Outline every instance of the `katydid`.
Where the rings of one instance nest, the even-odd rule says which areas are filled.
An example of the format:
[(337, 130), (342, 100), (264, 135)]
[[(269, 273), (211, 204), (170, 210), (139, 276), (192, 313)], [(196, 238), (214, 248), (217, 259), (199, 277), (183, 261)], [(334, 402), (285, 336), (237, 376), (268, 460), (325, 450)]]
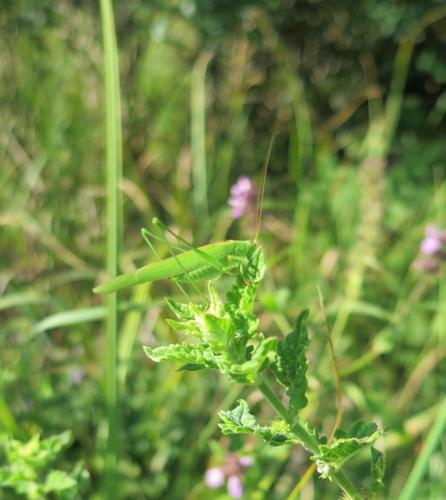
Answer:
[[(195, 248), (143, 267), (135, 271), (117, 276), (93, 289), (94, 293), (111, 293), (135, 285), (147, 282), (169, 278), (182, 278), (187, 275), (187, 281), (205, 279), (216, 274), (220, 274), (233, 268), (238, 264), (240, 260), (247, 256), (255, 244), (252, 240), (229, 240), (223, 242), (210, 244)], [(156, 239), (160, 239), (148, 231), (143, 229), (142, 233), (145, 240), (148, 234)], [(154, 224), (160, 226), (159, 220), (154, 219)]]
[[(192, 281), (206, 279), (231, 270), (238, 266), (241, 260), (248, 257), (257, 245), (257, 239), (260, 229), (260, 224), (267, 170), (275, 137), (275, 131), (271, 138), (266, 159), (263, 170), (263, 183), (260, 197), (257, 202), (257, 226), (255, 240), (228, 240), (223, 242), (209, 244), (196, 248), (166, 227), (157, 218), (153, 218), (153, 223), (156, 227), (161, 228), (175, 236), (178, 240), (187, 245), (191, 249), (176, 255), (172, 253), (172, 257), (167, 258), (140, 268), (133, 272), (123, 274), (113, 278), (93, 289), (95, 293), (102, 294), (115, 292), (125, 288), (147, 282), (171, 278), (177, 281)], [(166, 238), (161, 238), (146, 229), (142, 229), (142, 236), (157, 257), (159, 257), (149, 238), (150, 237), (167, 243)]]

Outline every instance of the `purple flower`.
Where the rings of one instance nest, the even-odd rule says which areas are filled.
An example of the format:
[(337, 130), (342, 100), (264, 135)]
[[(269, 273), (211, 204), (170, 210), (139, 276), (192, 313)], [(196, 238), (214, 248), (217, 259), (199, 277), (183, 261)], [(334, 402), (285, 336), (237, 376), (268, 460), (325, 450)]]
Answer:
[(232, 207), (232, 216), (234, 219), (238, 219), (250, 212), (255, 213), (257, 195), (256, 190), (251, 180), (245, 176), (241, 176), (231, 188), (231, 194), (227, 203)]
[(218, 467), (214, 467), (207, 470), (205, 476), (205, 481), (208, 487), (213, 489), (221, 487), (224, 483), (225, 479), (225, 474), (222, 468)]
[(73, 368), (69, 373), (68, 377), (71, 383), (75, 384), (76, 385), (80, 384), (85, 374), (84, 370), (82, 368), (78, 367), (77, 368)]
[(446, 231), (439, 229), (436, 225), (431, 224), (426, 227), (425, 236), (420, 245), (420, 254), (414, 263), (414, 268), (424, 272), (433, 273), (437, 272), (440, 268), (442, 262), (446, 261)]
[(205, 481), (208, 487), (213, 489), (222, 487), (227, 477), (227, 490), (229, 495), (233, 498), (242, 498), (244, 491), (242, 480), (243, 474), (243, 470), (253, 464), (253, 459), (246, 456), (238, 457), (232, 453), (227, 456), (223, 465), (219, 467), (213, 467), (207, 470), (205, 474)]
[(431, 255), (435, 254), (441, 250), (444, 246), (446, 242), (446, 233), (440, 230), (437, 226), (433, 225), (428, 225), (425, 232), (425, 237), (422, 241), (420, 247), (421, 252), (426, 255)]
[(242, 456), (238, 458), (238, 460), (239, 464), (244, 468), (246, 468), (252, 466), (254, 462), (252, 458), (247, 456)]
[(243, 495), (244, 490), (243, 485), (239, 476), (235, 475), (228, 477), (227, 486), (227, 490), (229, 495), (234, 498), (241, 498)]

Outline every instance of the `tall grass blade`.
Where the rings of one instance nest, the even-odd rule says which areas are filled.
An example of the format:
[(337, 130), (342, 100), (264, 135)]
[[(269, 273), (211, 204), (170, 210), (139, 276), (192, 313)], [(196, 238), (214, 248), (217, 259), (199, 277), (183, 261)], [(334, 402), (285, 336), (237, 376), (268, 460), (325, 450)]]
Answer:
[(5, 310), (11, 308), (28, 306), (47, 303), (50, 299), (49, 297), (37, 292), (29, 291), (22, 292), (12, 293), (0, 297), (0, 311)]
[(420, 498), (417, 494), (418, 487), (423, 478), (425, 472), (427, 468), (429, 459), (439, 446), (446, 429), (446, 399), (445, 397), (439, 410), (438, 415), (432, 428), (427, 438), (422, 450), (417, 459), (410, 473), (407, 481), (399, 497), (399, 500), (410, 500), (414, 498)]
[(118, 354), (119, 360), (119, 381), (121, 391), (124, 391), (130, 361), (137, 335), (138, 330), (145, 312), (147, 310), (148, 306), (147, 302), (151, 283), (145, 283), (135, 289), (132, 299), (134, 304), (138, 307), (127, 313), (122, 323), (122, 327), (119, 345), (119, 350)]
[(207, 195), (208, 187), (208, 180), (206, 160), (205, 125), (206, 127), (206, 92), (205, 83), (207, 66), (212, 56), (210, 52), (205, 52), (200, 55), (195, 64), (193, 69), (191, 83), (191, 144), (193, 187), (193, 199), (196, 219), (208, 216), (208, 199)]
[(386, 102), (385, 119), (384, 149), (384, 153), (387, 154), (391, 146), (400, 117), (404, 92), (405, 87), (410, 64), (415, 46), (419, 39), (421, 33), (431, 25), (446, 17), (446, 5), (441, 5), (428, 11), (412, 28), (403, 40), (398, 48), (393, 69), (391, 84), (388, 98)]
[[(105, 122), (107, 222), (106, 264), (107, 272), (109, 278), (116, 276), (118, 272), (118, 263), (122, 206), (119, 193), (119, 188), (122, 175), (122, 140), (118, 57), (113, 10), (111, 0), (100, 0), (104, 57)], [(107, 442), (105, 454), (105, 474), (104, 478), (105, 498), (112, 499), (118, 497), (117, 465), (119, 449), (119, 439), (120, 435), (118, 407), (117, 333), (118, 327), (118, 298), (116, 293), (112, 293), (107, 297), (106, 332), (106, 350), (104, 376), (105, 399), (107, 410)]]
[[(96, 306), (92, 307), (89, 307), (65, 311), (47, 316), (38, 322), (34, 327), (34, 332), (37, 334), (47, 331), (68, 326), (99, 321), (105, 319), (108, 311), (106, 306)], [(147, 310), (151, 305), (158, 304), (158, 302), (151, 302), (150, 306), (145, 303), (129, 302), (120, 302), (118, 308), (118, 312), (132, 312), (136, 311), (140, 313)]]

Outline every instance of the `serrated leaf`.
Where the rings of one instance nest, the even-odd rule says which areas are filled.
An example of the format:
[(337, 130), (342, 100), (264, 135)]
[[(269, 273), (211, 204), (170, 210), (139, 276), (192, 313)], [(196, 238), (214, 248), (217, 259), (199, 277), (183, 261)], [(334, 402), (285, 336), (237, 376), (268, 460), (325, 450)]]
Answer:
[(207, 368), (214, 368), (217, 366), (213, 358), (212, 353), (209, 352), (204, 345), (198, 345), (186, 343), (181, 343), (179, 344), (174, 344), (153, 348), (146, 346), (143, 347), (145, 354), (151, 359), (156, 362), (165, 361), (179, 361), (187, 364), (200, 365)]
[(259, 435), (268, 443), (273, 446), (277, 446), (297, 444), (303, 444), (299, 437), (291, 431), (289, 424), (282, 420), (276, 420), (269, 426), (258, 426), (254, 432)]
[(234, 317), (239, 313), (248, 314), (252, 313), (253, 302), (256, 289), (264, 274), (265, 268), (263, 251), (261, 247), (257, 247), (250, 255), (247, 262), (240, 267), (240, 272), (237, 276), (234, 284), (226, 296), (226, 302), (225, 309)]
[(220, 316), (223, 315), (224, 310), (223, 303), (217, 293), (211, 281), (208, 282), (208, 287), (209, 297), (210, 299), (208, 312), (216, 316)]
[(321, 444), (319, 447), (319, 453), (312, 456), (311, 459), (317, 462), (319, 467), (322, 469), (327, 466), (331, 469), (339, 469), (341, 465), (361, 449), (371, 445), (381, 434), (381, 432), (374, 423), (366, 423), (362, 421), (356, 421), (347, 432), (339, 430), (334, 434), (336, 436), (331, 444)]
[(279, 382), (287, 388), (287, 394), (289, 398), (289, 410), (292, 417), (296, 415), (300, 409), (304, 408), (308, 402), (306, 397), (307, 381), (306, 377), (307, 367), (306, 351), (309, 343), (307, 329), (303, 323), (308, 315), (308, 310), (304, 310), (297, 318), (294, 329), (277, 345), (277, 356), (275, 365), (273, 370)]
[(340, 428), (335, 431), (334, 436), (335, 439), (341, 439), (358, 438), (356, 439), (368, 438), (372, 435), (378, 430), (377, 425), (373, 422), (365, 422), (360, 419), (351, 424), (351, 425), (347, 432)]
[(218, 425), (224, 434), (255, 434), (261, 437), (265, 441), (271, 445), (276, 446), (296, 444), (302, 444), (300, 438), (292, 432), (290, 427), (285, 421), (281, 420), (274, 421), (270, 426), (261, 426), (257, 425), (255, 418), (250, 412), (248, 405), (245, 400), (239, 400), (237, 407), (230, 411), (220, 411), (219, 415), (223, 422)]
[(235, 329), (233, 321), (227, 318), (220, 318), (210, 314), (204, 314), (202, 317), (203, 324), (202, 325), (202, 331), (204, 340), (216, 347), (222, 348), (228, 345), (229, 341), (234, 337)]
[(170, 319), (166, 319), (166, 323), (174, 330), (177, 332), (192, 336), (198, 339), (202, 339), (202, 333), (195, 320), (185, 321), (178, 321)]
[(256, 425), (255, 417), (250, 413), (248, 403), (244, 400), (240, 399), (238, 402), (238, 406), (232, 410), (226, 411), (220, 411), (219, 415), (222, 421), (219, 426), (224, 434), (239, 434), (254, 433)]
[(251, 383), (255, 381), (259, 372), (267, 368), (269, 364), (273, 361), (276, 348), (277, 340), (272, 337), (265, 339), (263, 335), (259, 335), (259, 344), (252, 349), (251, 356), (252, 358), (242, 363), (234, 363), (227, 369), (233, 379), (241, 383)]
[(263, 439), (266, 442), (272, 446), (280, 446), (289, 444), (293, 444), (293, 441), (289, 440), (286, 434), (280, 432), (276, 432), (269, 427), (260, 427), (256, 430), (256, 434), (260, 435)]
[(199, 344), (184, 344), (145, 349), (147, 355), (155, 361), (167, 360), (183, 362), (182, 370), (192, 370), (204, 367), (216, 367), (223, 373), (229, 374), (237, 382), (250, 383), (256, 380), (258, 373), (272, 363), (275, 357), (276, 339), (266, 339), (257, 330), (259, 321), (252, 312), (256, 288), (264, 273), (264, 259), (262, 249), (253, 246), (247, 257), (239, 260), (235, 256), (231, 266), (236, 267), (240, 261), (240, 269), (233, 286), (226, 296), (226, 302), (222, 303), (211, 282), (209, 286), (209, 304), (206, 309), (202, 306), (195, 304), (184, 304), (168, 299), (168, 304), (179, 320), (167, 320), (168, 324), (178, 332), (192, 336), (199, 340)]
[(171, 310), (179, 320), (183, 321), (192, 320), (194, 319), (194, 312), (191, 308), (189, 304), (181, 303), (169, 298), (166, 298), (166, 302)]

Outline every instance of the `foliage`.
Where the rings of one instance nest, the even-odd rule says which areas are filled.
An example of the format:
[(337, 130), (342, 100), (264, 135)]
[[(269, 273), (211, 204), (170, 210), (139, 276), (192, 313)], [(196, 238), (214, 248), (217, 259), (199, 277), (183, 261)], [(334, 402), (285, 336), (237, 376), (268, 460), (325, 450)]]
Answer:
[[(310, 308), (307, 404), (297, 415), (328, 434), (336, 417), (335, 386), (317, 287), (321, 292), (338, 362), (344, 403), (344, 428), (357, 419), (378, 420), (387, 433), (381, 438), (386, 451), (384, 498), (398, 498), (418, 457), (425, 463), (410, 486), (416, 498), (442, 498), (446, 489), (445, 460), (436, 438), (427, 453), (420, 453), (438, 410), (439, 397), (445, 393), (445, 293), (443, 276), (416, 271), (412, 266), (428, 223), (445, 229), (446, 200), (444, 178), (445, 141), (440, 139), (445, 127), (444, 49), (445, 17), (417, 30), (412, 53), (407, 52), (407, 37), (445, 3), (439, 0), (275, 1), (225, 2), (185, 0), (114, 2), (121, 78), (124, 161), (121, 273), (154, 262), (136, 231), (156, 215), (196, 246), (218, 241), (252, 238), (256, 230), (248, 218), (233, 222), (227, 201), (231, 184), (243, 173), (258, 187), (272, 130), (276, 135), (267, 177), (259, 240), (268, 258), (268, 272), (255, 302), (262, 330), (281, 344), (300, 311)], [(3, 118), (0, 130), (0, 223), (2, 231), (0, 282), (0, 439), (27, 441), (36, 435), (49, 436), (71, 429), (73, 445), (62, 450), (50, 467), (72, 472), (81, 459), (92, 476), (84, 498), (99, 496), (103, 471), (104, 413), (100, 382), (106, 348), (103, 336), (104, 305), (90, 290), (103, 280), (106, 232), (104, 194), (103, 56), (97, 0), (19, 0), (3, 3), (0, 13), (0, 108)], [(246, 495), (253, 498), (284, 498), (310, 465), (299, 446), (271, 446), (258, 439), (222, 436), (217, 427), (217, 410), (229, 411), (244, 397), (261, 428), (274, 426), (269, 409), (257, 395), (212, 371), (198, 372), (173, 371), (168, 363), (149, 364), (140, 344), (158, 349), (169, 344), (198, 346), (200, 342), (168, 328), (164, 320), (170, 313), (159, 298), (170, 296), (178, 305), (184, 299), (171, 284), (159, 283), (120, 293), (119, 364), (122, 454), (118, 466), (119, 498), (210, 498), (202, 480), (208, 464), (223, 463), (225, 454), (246, 453), (256, 458), (245, 479)], [(208, 212), (194, 212), (194, 185), (191, 178), (191, 116), (203, 123)], [(381, 163), (366, 161), (372, 146), (381, 150), (383, 114), (393, 110), (398, 99), (402, 102), (395, 135)], [(364, 450), (345, 465), (353, 482), (361, 485), (369, 470)], [(202, 110), (191, 112), (191, 87), (197, 85), (195, 68), (204, 59), (209, 61), (201, 81)], [(309, 478), (315, 498), (336, 498), (334, 483)], [(375, 460), (376, 487), (382, 486), (382, 461)], [(229, 276), (223, 274), (217, 290), (227, 291)], [(403, 66), (397, 56), (408, 56), (407, 74)], [(196, 301), (197, 291), (185, 283), (189, 295)], [(155, 245), (162, 257), (168, 255), (163, 244)], [(275, 387), (285, 400), (288, 386)], [(202, 368), (202, 359), (184, 369)], [(2, 454), (0, 467), (10, 466)]]
[[(319, 449), (319, 453), (315, 454), (312, 458), (324, 472), (322, 476), (328, 476), (328, 473), (332, 468), (339, 469), (343, 463), (364, 447), (368, 447), (376, 441), (381, 433), (375, 423), (366, 423), (362, 421), (357, 421), (351, 425), (347, 432), (338, 428), (335, 432), (333, 442), (329, 444), (320, 444)], [(373, 466), (374, 474), (378, 473), (375, 468), (376, 462), (374, 458)]]
[(223, 304), (210, 281), (209, 286), (209, 303), (207, 307), (195, 304), (182, 304), (169, 299), (167, 303), (180, 321), (166, 320), (172, 328), (197, 340), (199, 344), (175, 344), (165, 347), (150, 348), (146, 346), (144, 349), (147, 356), (155, 361), (172, 360), (184, 362), (182, 370), (196, 370), (202, 368), (217, 368), (221, 373), (228, 374), (234, 380), (241, 383), (251, 383), (255, 381), (259, 373), (267, 368), (271, 361), (276, 347), (276, 340), (272, 338), (265, 338), (263, 334), (257, 331), (258, 321), (252, 312), (255, 291), (263, 275), (265, 266), (262, 247), (253, 248), (236, 275), (235, 283), (226, 295), (226, 300)]
[[(145, 347), (146, 356), (157, 362), (164, 360), (185, 362), (181, 370), (196, 370), (202, 368), (215, 368), (240, 383), (256, 383), (279, 414), (285, 416), (285, 420), (277, 421), (268, 426), (258, 426), (245, 400), (240, 400), (238, 406), (231, 411), (223, 411), (219, 414), (222, 422), (219, 426), (224, 434), (257, 434), (273, 446), (297, 443), (301, 444), (312, 452), (312, 460), (316, 461), (321, 477), (327, 478), (362, 448), (371, 446), (381, 434), (374, 423), (367, 424), (362, 421), (354, 422), (347, 432), (337, 428), (332, 443), (327, 444), (322, 440), (318, 440), (315, 433), (295, 420), (298, 411), (306, 406), (307, 381), (306, 377), (307, 365), (308, 334), (304, 324), (309, 311), (305, 311), (297, 317), (294, 329), (278, 344), (274, 338), (265, 339), (262, 333), (257, 333), (258, 322), (253, 314), (253, 307), (256, 290), (264, 274), (265, 267), (262, 247), (252, 249), (236, 274), (234, 285), (226, 295), (226, 302), (221, 301), (210, 281), (209, 286), (209, 305), (205, 308), (198, 304), (179, 304), (169, 299), (169, 305), (181, 322), (166, 320), (172, 328), (199, 341), (198, 345), (184, 343), (155, 348)], [(277, 380), (286, 387), (289, 398), (289, 411), (281, 410), (280, 402), (276, 403), (275, 396), (265, 391), (265, 382), (259, 383), (260, 372), (271, 367)], [(376, 457), (372, 455), (373, 461), (372, 471), (375, 482), (382, 479)], [(346, 493), (355, 495), (339, 483)], [(247, 343), (256, 340), (256, 346)]]
[(294, 444), (303, 444), (302, 440), (294, 433), (286, 422), (282, 420), (273, 421), (270, 426), (260, 426), (256, 424), (255, 418), (250, 412), (246, 401), (240, 399), (238, 406), (229, 411), (221, 411), (219, 414), (222, 421), (219, 426), (223, 433), (228, 435), (233, 434), (255, 434), (261, 436), (269, 445), (276, 446)]
[(39, 434), (34, 434), (30, 440), (26, 442), (11, 439), (4, 442), (4, 449), (7, 465), (0, 467), (0, 487), (7, 491), (13, 489), (17, 494), (22, 495), (31, 500), (47, 499), (49, 496), (62, 499), (71, 499), (80, 498), (79, 494), (84, 491), (88, 481), (88, 473), (80, 462), (69, 472), (53, 468), (53, 463), (62, 450), (67, 447), (71, 439), (71, 433), (67, 431), (41, 440)]
[(308, 317), (308, 311), (304, 311), (297, 318), (293, 331), (285, 337), (283, 341), (278, 344), (277, 351), (277, 360), (274, 367), (275, 375), (278, 381), (286, 387), (289, 398), (289, 411), (292, 416), (296, 415), (298, 411), (306, 406), (308, 401), (305, 395), (307, 388), (307, 381), (306, 377), (307, 365), (306, 352), (308, 348), (308, 332), (303, 322)]

